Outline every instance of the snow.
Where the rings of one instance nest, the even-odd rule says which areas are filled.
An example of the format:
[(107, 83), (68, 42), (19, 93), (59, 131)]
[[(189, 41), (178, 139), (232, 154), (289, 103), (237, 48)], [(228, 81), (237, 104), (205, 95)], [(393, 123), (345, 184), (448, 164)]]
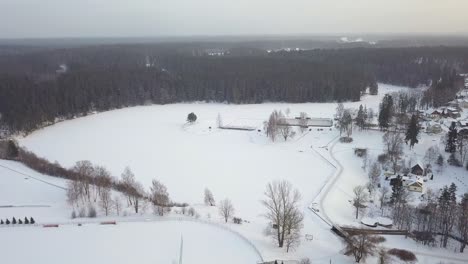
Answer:
[(0, 219), (12, 218), (13, 217), (24, 219), (24, 217), (32, 217), (38, 222), (52, 222), (64, 219), (64, 211), (68, 217), (70, 211), (66, 201), (65, 189), (66, 181), (64, 180), (43, 175), (32, 170), (19, 163), (10, 161), (0, 160)]
[[(202, 206), (204, 189), (209, 188), (217, 200), (228, 198), (232, 200), (237, 216), (250, 222), (239, 225), (228, 224), (228, 228), (241, 234), (254, 244), (266, 260), (273, 259), (296, 260), (307, 256), (315, 263), (349, 263), (351, 258), (342, 256), (342, 241), (330, 232), (330, 228), (308, 208), (312, 202), (323, 203), (319, 215), (328, 216), (334, 223), (346, 225), (360, 225), (359, 220), (354, 220), (354, 210), (349, 201), (352, 197), (352, 188), (367, 183), (367, 174), (361, 167), (361, 159), (354, 155), (353, 147), (368, 147), (369, 154), (375, 157), (383, 151), (382, 133), (378, 131), (354, 131), (352, 143), (335, 143), (339, 134), (335, 128), (319, 131), (315, 128), (304, 134), (297, 133), (295, 138), (286, 142), (280, 139), (272, 144), (259, 129), (263, 130), (263, 123), (272, 111), (290, 109), (292, 118), (302, 112), (314, 117), (333, 118), (337, 103), (309, 103), (301, 104), (269, 103), (253, 105), (237, 105), (206, 103), (186, 103), (182, 104), (143, 106), (111, 111), (63, 122), (37, 131), (26, 137), (19, 139), (20, 144), (40, 155), (68, 167), (80, 160), (88, 160), (108, 168), (114, 176), (119, 176), (126, 166), (130, 166), (139, 181), (149, 188), (152, 179), (157, 179), (166, 184), (173, 201), (187, 202), (200, 213), (201, 218), (221, 224), (216, 207)], [(283, 249), (279, 249), (262, 233), (269, 222), (262, 216), (264, 209), (260, 203), (266, 184), (272, 180), (287, 179), (303, 194), (301, 206), (305, 215), (303, 235), (312, 235), (314, 239), (310, 242), (303, 238), (301, 246), (293, 252), (285, 253)], [(360, 102), (345, 103), (345, 108), (358, 108), (361, 103), (377, 112), (383, 94), (406, 89), (401, 87), (379, 84), (379, 96), (366, 95)], [(412, 152), (407, 151), (406, 158), (414, 155), (422, 158), (426, 149), (433, 144), (440, 144), (440, 136), (425, 136)], [(225, 125), (239, 127), (256, 127), (255, 131), (238, 131), (217, 129), (215, 124), (219, 112)], [(130, 223), (109, 228), (111, 229), (123, 227), (122, 238), (127, 236), (126, 229), (157, 228), (160, 223), (145, 224)], [(185, 124), (186, 115), (193, 111), (198, 117), (197, 122), (191, 125)], [(174, 241), (179, 238), (178, 227), (166, 229), (174, 234), (167, 239)], [(436, 177), (429, 185), (439, 186), (449, 180)], [(100, 232), (108, 227), (89, 226), (93, 232)], [(70, 213), (70, 208), (62, 210), (62, 216), (65, 220)], [(161, 243), (157, 234), (148, 243)], [(448, 178), (459, 179), (461, 174), (443, 175)], [(341, 175), (337, 175), (337, 161), (343, 168)], [(65, 226), (72, 235), (78, 227)], [(63, 201), (63, 197), (54, 197), (54, 201)], [(210, 246), (217, 250), (221, 247), (216, 244)], [(463, 172), (447, 167), (449, 171)], [(146, 255), (140, 259), (151, 257)]]
[[(119, 264), (136, 263), (143, 264), (166, 263), (178, 263), (172, 261), (178, 261), (181, 237), (183, 237), (183, 264), (190, 264), (205, 263), (209, 264), (222, 263), (230, 264), (249, 263), (256, 263), (261, 260), (257, 253), (246, 243), (237, 236), (226, 230), (208, 224), (184, 221), (162, 221), (158, 222), (138, 223), (119, 223), (114, 226), (91, 224), (81, 226), (73, 225), (64, 225), (57, 228), (19, 227), (4, 228), (0, 229), (3, 238), (0, 242), (2, 250), (2, 263), (9, 263), (24, 264), (37, 262), (54, 264), (65, 263), (73, 264), (92, 263), (108, 263)], [(21, 254), (22, 250), (27, 250), (27, 254)]]

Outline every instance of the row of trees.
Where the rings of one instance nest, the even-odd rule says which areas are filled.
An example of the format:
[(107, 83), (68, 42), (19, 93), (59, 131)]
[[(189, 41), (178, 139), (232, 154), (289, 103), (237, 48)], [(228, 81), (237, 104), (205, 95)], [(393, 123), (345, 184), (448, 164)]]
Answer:
[[(468, 49), (452, 48), (373, 49), (318, 50), (310, 51), (246, 55), (240, 56), (230, 55), (222, 57), (201, 56), (178, 51), (177, 44), (173, 48), (162, 45), (147, 46), (139, 49), (137, 45), (117, 46), (101, 46), (61, 50), (47, 49), (25, 54), (0, 56), (0, 111), (2, 115), (0, 129), (5, 127), (11, 132), (32, 130), (60, 119), (72, 118), (92, 112), (151, 103), (161, 104), (174, 102), (202, 100), (241, 103), (257, 103), (267, 101), (283, 101), (294, 102), (359, 100), (362, 93), (368, 88), (372, 94), (378, 93), (376, 81), (415, 87), (424, 84), (432, 86), (418, 103), (425, 106), (440, 105), (453, 97), (461, 81), (454, 68), (467, 69), (463, 59)], [(417, 103), (414, 96), (407, 98), (402, 96), (397, 108), (402, 110), (414, 108)], [(65, 62), (67, 66), (67, 72), (57, 73), (57, 67)], [(146, 64), (146, 57), (153, 61), (150, 68)]]
[(24, 219), (24, 221), (20, 218), (18, 218), (18, 221), (14, 216), (11, 221), (7, 218), (4, 222), (3, 219), (0, 219), (0, 225), (6, 225), (13, 224), (11, 225), (22, 224), (35, 224), (35, 222), (34, 218), (30, 217), (29, 220), (26, 216)]

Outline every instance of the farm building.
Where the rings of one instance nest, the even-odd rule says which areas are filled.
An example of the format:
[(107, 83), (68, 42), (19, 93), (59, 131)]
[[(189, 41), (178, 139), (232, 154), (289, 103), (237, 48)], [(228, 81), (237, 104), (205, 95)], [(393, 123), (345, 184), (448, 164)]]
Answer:
[(414, 181), (407, 185), (407, 187), (409, 191), (418, 192), (422, 193), (423, 191), (423, 183), (418, 181)]
[(286, 118), (281, 120), (280, 119), (279, 125), (293, 126), (297, 126), (318, 127), (332, 127), (333, 125), (333, 120), (329, 118), (308, 118), (304, 119), (298, 118)]
[(419, 164), (414, 165), (411, 169), (411, 172), (412, 174), (422, 176), (424, 173), (424, 168)]

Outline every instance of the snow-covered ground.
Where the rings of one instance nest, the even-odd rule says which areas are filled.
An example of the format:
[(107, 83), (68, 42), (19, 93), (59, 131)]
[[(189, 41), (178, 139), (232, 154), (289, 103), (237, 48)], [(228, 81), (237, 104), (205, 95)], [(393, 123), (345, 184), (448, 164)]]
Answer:
[(18, 163), (10, 161), (0, 160), (0, 219), (12, 218), (13, 217), (24, 219), (24, 217), (32, 217), (35, 219), (39, 219), (44, 222), (49, 222), (60, 221), (67, 217), (70, 209), (66, 202), (66, 181), (61, 179), (43, 175), (32, 170)]
[[(224, 124), (235, 126), (252, 126), (263, 129), (263, 122), (274, 109), (286, 111), (289, 107), (292, 118), (303, 111), (312, 117), (334, 118), (336, 103), (312, 103), (300, 104), (270, 103), (255, 105), (241, 105), (193, 103), (183, 104), (144, 106), (111, 111), (63, 122), (37, 131), (25, 138), (19, 139), (21, 145), (52, 161), (56, 161), (69, 168), (77, 161), (85, 159), (106, 167), (117, 177), (128, 165), (139, 180), (148, 188), (152, 179), (157, 179), (166, 184), (172, 199), (178, 202), (187, 202), (196, 208), (202, 219), (220, 222), (216, 208), (203, 206), (203, 189), (209, 188), (217, 200), (227, 198), (231, 199), (236, 210), (236, 215), (251, 222), (240, 225), (229, 224), (229, 228), (238, 232), (250, 240), (266, 259), (299, 259), (307, 256), (315, 263), (349, 263), (351, 259), (341, 255), (342, 241), (330, 232), (329, 227), (307, 208), (314, 201), (323, 199), (323, 205), (329, 218), (340, 224), (355, 224), (353, 208), (349, 203), (354, 186), (367, 182), (367, 174), (362, 170), (360, 159), (354, 155), (352, 147), (370, 147), (371, 155), (378, 155), (382, 150), (382, 134), (377, 131), (354, 132), (352, 144), (333, 143), (339, 133), (334, 128), (321, 131), (313, 130), (304, 134), (298, 133), (294, 139), (286, 141), (269, 142), (263, 132), (222, 130), (216, 128), (216, 119), (219, 112)], [(301, 246), (294, 252), (287, 253), (275, 247), (272, 241), (262, 233), (268, 222), (262, 216), (264, 209), (260, 203), (267, 182), (280, 179), (286, 179), (299, 189), (303, 197), (301, 205), (305, 215), (303, 234), (311, 234), (315, 238), (311, 241), (302, 240)], [(406, 88), (379, 84), (379, 96), (365, 96), (361, 102), (344, 103), (346, 108), (358, 108), (361, 103), (377, 112), (379, 103), (384, 94)], [(337, 174), (329, 150), (333, 146), (332, 154), (343, 167), (342, 173), (335, 183), (331, 181)], [(192, 126), (184, 123), (189, 112), (194, 112), (199, 118)], [(71, 209), (63, 211), (63, 221), (68, 220)], [(174, 229), (172, 241), (180, 236)], [(333, 187), (327, 192), (326, 184)]]
[(178, 263), (181, 244), (181, 237), (183, 237), (183, 263), (190, 264), (207, 263), (211, 264), (220, 263), (232, 264), (247, 263), (256, 263), (261, 260), (257, 253), (250, 246), (235, 235), (224, 229), (202, 223), (174, 220), (176, 221), (143, 222), (139, 223), (119, 223), (115, 225), (107, 225), (89, 224), (81, 226), (73, 225), (65, 225), (58, 228), (40, 228), (28, 226), (5, 228), (0, 229), (1, 236), (0, 247), (2, 248), (1, 263), (7, 263), (24, 264), (37, 262), (42, 263), (67, 263), (71, 264), (96, 263), (110, 263), (117, 264), (138, 263), (143, 264), (166, 263)]

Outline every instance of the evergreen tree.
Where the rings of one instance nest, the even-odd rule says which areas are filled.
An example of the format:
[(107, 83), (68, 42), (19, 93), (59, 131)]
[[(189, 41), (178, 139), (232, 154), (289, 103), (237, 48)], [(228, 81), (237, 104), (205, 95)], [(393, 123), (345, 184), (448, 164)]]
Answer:
[(5, 221), (6, 225), (7, 225), (11, 224), (10, 223), (9, 219), (6, 219), (6, 223)]
[(20, 219), (18, 219), (18, 224), (23, 224), (22, 220)]
[(364, 129), (366, 118), (365, 112), (363, 106), (361, 105), (360, 104), (359, 109), (357, 115), (355, 119), (356, 124), (360, 129), (360, 130)]
[(392, 187), (392, 194), (390, 198), (390, 203), (393, 204), (397, 203), (401, 196), (404, 191), (403, 182), (400, 176), (398, 176), (395, 180), (395, 181)]
[(14, 216), (12, 219), (12, 224), (17, 224), (17, 221)]
[(35, 219), (34, 221), (33, 217), (30, 217), (30, 224), (35, 224)]
[(197, 119), (197, 115), (196, 117), (195, 113), (192, 112), (188, 114), (187, 119), (188, 122), (191, 123), (195, 122)]
[(382, 100), (380, 107), (379, 118), (378, 116), (379, 127), (382, 129), (388, 129), (389, 126), (393, 115), (394, 104), (392, 96), (388, 94), (386, 94)]
[(406, 143), (410, 142), (410, 148), (413, 148), (416, 143), (418, 143), (418, 137), (420, 130), (419, 124), (417, 116), (413, 114), (411, 118), (410, 122), (407, 129), (406, 136), (405, 141), (406, 139)]
[(4, 221), (2, 220), (0, 220), (0, 225), (3, 225), (4, 223)]
[(449, 153), (454, 153), (456, 150), (456, 145), (458, 134), (458, 132), (456, 128), (456, 124), (457, 123), (453, 122), (452, 123), (447, 134), (447, 137), (445, 151)]
[(27, 224), (29, 224), (29, 221), (27, 217), (24, 218), (24, 223)]
[(372, 95), (377, 95), (378, 93), (378, 85), (375, 81), (371, 83), (369, 89), (369, 93)]

